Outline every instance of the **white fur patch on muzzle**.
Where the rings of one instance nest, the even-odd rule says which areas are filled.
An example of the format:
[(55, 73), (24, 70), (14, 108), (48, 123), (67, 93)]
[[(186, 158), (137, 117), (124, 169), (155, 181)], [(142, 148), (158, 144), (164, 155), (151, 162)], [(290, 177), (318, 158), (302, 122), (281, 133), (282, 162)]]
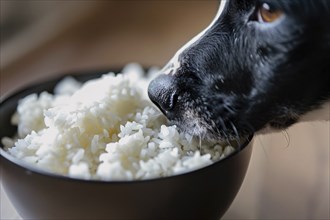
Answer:
[(169, 74), (174, 75), (180, 67), (181, 66), (179, 58), (181, 53), (188, 49), (196, 42), (201, 38), (202, 38), (205, 33), (211, 28), (220, 17), (223, 12), (228, 0), (220, 0), (220, 3), (218, 11), (215, 17), (209, 26), (193, 38), (178, 50), (174, 56), (164, 67), (161, 72), (165, 74)]

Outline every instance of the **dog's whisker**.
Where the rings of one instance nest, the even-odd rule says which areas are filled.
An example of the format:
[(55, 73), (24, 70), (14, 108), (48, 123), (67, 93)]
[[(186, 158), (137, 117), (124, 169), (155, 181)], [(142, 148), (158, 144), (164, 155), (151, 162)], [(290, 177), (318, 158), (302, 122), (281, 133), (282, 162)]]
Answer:
[(290, 144), (291, 141), (290, 138), (288, 131), (285, 129), (286, 130), (282, 130), (281, 132), (285, 138), (287, 143), (288, 144), (284, 147), (287, 148), (288, 148)]
[(235, 113), (234, 109), (233, 109), (229, 106), (228, 105), (224, 105), (224, 107), (230, 114), (234, 114)]
[(255, 132), (255, 130), (251, 124), (249, 122), (245, 121), (244, 124), (244, 126), (248, 134), (251, 134)]
[(226, 132), (227, 128), (223, 119), (221, 117), (219, 118), (221, 127), (224, 132), (225, 130)]
[(238, 145), (239, 148), (241, 144), (240, 140), (240, 137), (236, 127), (232, 121), (230, 121), (230, 124), (235, 134), (235, 138), (236, 142)]
[(248, 136), (245, 136), (244, 138), (244, 142), (246, 142), (250, 141)]
[(227, 132), (228, 129), (227, 128), (225, 124), (225, 123), (221, 117), (218, 119), (220, 119), (220, 123), (223, 133), (224, 138), (225, 136), (225, 140), (228, 145), (232, 145), (230, 143), (230, 139), (226, 132)]
[(222, 134), (220, 130), (216, 127), (215, 128), (216, 132), (218, 137), (222, 138), (223, 135)]
[(262, 141), (260, 136), (258, 136), (257, 139), (258, 140), (260, 144), (267, 159), (268, 161), (269, 159), (269, 157), (267, 152), (265, 148), (265, 146), (263, 142), (264, 141)]
[(202, 137), (200, 132), (198, 128), (195, 126), (193, 130), (193, 134), (196, 134), (194, 136), (196, 140), (197, 138), (198, 143), (198, 147), (200, 151), (201, 149)]
[(197, 137), (199, 137), (199, 151), (201, 151), (202, 147), (202, 138), (201, 134)]

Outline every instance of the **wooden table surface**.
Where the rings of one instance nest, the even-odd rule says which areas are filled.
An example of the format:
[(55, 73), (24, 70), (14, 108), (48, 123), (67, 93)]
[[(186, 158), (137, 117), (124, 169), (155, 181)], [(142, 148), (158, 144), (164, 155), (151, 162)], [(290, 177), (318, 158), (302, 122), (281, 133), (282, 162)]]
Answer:
[[(17, 36), (1, 44), (1, 73), (0, 90), (1, 98), (28, 84), (55, 76), (64, 72), (75, 72), (116, 67), (131, 62), (136, 62), (149, 66), (163, 66), (180, 47), (209, 24), (215, 14), (218, 5), (217, 1), (63, 1), (30, 1), (33, 7), (40, 7), (44, 4), (52, 4), (55, 12), (44, 15), (33, 28), (23, 31)], [(256, 137), (252, 157), (247, 175), (241, 189), (234, 202), (223, 219), (329, 219), (329, 122), (299, 123), (284, 132)], [(1, 200), (0, 219), (20, 219), (6, 197), (5, 193), (1, 189)], [(7, 6), (8, 1), (1, 1), (1, 7)]]

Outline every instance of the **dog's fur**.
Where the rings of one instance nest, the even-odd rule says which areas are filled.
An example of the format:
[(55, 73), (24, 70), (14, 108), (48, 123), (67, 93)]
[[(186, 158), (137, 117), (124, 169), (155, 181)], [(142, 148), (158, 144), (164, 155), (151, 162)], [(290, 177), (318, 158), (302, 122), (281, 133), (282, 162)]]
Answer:
[[(330, 69), (330, 0), (225, 0), (220, 4), (219, 13), (210, 26), (181, 49), (163, 70), (164, 73), (149, 84), (149, 96), (174, 124), (178, 125), (181, 130), (192, 135), (210, 139), (227, 139), (257, 132), (264, 131), (268, 128), (282, 129), (286, 128), (302, 119), (306, 120), (315, 119), (315, 115), (311, 118), (309, 113), (322, 109), (325, 119), (329, 119), (329, 111), (330, 85), (329, 81)], [(269, 23), (262, 22), (258, 19), (259, 7), (265, 2), (283, 13), (279, 19)]]

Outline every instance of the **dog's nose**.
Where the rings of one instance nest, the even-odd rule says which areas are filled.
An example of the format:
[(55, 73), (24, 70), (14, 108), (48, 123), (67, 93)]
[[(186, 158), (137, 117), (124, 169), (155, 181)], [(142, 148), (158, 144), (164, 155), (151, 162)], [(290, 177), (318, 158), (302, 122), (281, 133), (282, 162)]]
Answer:
[(178, 98), (177, 91), (174, 81), (174, 77), (170, 75), (166, 75), (164, 74), (157, 77), (149, 83), (148, 92), (149, 98), (156, 104), (165, 115), (168, 115), (173, 108), (174, 108)]

